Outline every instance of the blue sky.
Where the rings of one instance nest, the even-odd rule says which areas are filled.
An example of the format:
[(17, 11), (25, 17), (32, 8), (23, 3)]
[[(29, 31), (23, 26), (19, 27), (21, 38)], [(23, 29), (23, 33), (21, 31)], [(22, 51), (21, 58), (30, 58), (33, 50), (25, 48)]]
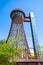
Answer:
[[(42, 47), (43, 43), (43, 0), (0, 0), (0, 40), (5, 39), (7, 39), (10, 28), (11, 22), (10, 16), (10, 12), (15, 9), (20, 9), (24, 11), (27, 17), (29, 14), (29, 12), (34, 12), (34, 14), (36, 22), (35, 21), (37, 30), (38, 35), (39, 43)], [(27, 40), (30, 46), (31, 48), (32, 46), (32, 40), (31, 36), (30, 23), (24, 23), (25, 32), (27, 37)]]

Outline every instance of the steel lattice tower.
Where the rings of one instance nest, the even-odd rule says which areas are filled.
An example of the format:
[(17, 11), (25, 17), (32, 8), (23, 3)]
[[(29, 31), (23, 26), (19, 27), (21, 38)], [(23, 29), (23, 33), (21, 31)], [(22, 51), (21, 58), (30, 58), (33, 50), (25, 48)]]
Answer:
[[(23, 22), (30, 22), (31, 31), (33, 44), (34, 49), (34, 53), (36, 57), (36, 58), (40, 58), (40, 51), (38, 39), (36, 29), (35, 21), (33, 12), (30, 12), (30, 15), (26, 17), (24, 12), (20, 10), (13, 10), (11, 13), (10, 18), (11, 16), (12, 21), (11, 25), (10, 30), (7, 41), (8, 41), (9, 37), (12, 37), (14, 40), (16, 38), (17, 34), (19, 34), (23, 36), (24, 38), (20, 43), (20, 44), (25, 46), (25, 50), (28, 49), (29, 49), (28, 44), (26, 38), (25, 32), (24, 29)], [(31, 56), (30, 51), (30, 50), (27, 50), (27, 51)]]
[[(20, 46), (23, 45), (24, 45), (24, 50), (28, 52), (30, 55), (30, 52), (26, 38), (26, 37), (23, 24), (25, 15), (24, 12), (23, 12), (19, 10), (15, 10), (13, 11), (12, 11), (10, 16), (12, 20), (12, 22), (9, 34), (8, 39), (10, 37), (14, 39), (16, 38), (17, 34), (19, 34), (23, 36), (23, 40), (20, 42)], [(26, 50), (27, 49), (29, 50)]]

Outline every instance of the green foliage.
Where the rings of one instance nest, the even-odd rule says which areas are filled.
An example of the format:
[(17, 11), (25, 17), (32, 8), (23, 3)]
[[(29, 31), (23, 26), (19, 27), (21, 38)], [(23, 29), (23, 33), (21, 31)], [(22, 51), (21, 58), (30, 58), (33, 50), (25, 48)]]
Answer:
[[(18, 44), (20, 44), (18, 40), (18, 37), (20, 41), (23, 39), (21, 35), (18, 35), (16, 39), (15, 40), (11, 38), (10, 37), (7, 43), (4, 41), (3, 40), (3, 44), (0, 44), (0, 65), (14, 65), (19, 57), (21, 57), (22, 52), (23, 48), (23, 45), (22, 47), (18, 47)], [(19, 54), (19, 52), (20, 52), (20, 53)]]
[(43, 57), (43, 46), (38, 47), (41, 49), (41, 55), (40, 55), (42, 59)]
[(37, 57), (33, 56), (32, 55), (32, 59), (35, 59)]

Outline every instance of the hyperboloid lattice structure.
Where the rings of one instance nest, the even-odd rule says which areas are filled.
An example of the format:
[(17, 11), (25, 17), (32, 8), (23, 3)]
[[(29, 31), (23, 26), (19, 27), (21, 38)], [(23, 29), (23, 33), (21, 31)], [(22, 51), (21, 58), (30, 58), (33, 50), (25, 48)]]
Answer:
[(30, 52), (27, 41), (24, 28), (23, 23), (24, 22), (30, 22), (31, 31), (32, 35), (33, 44), (35, 56), (38, 58), (40, 58), (40, 51), (38, 41), (37, 35), (35, 22), (33, 12), (30, 12), (29, 16), (26, 17), (24, 12), (20, 10), (13, 10), (11, 13), (10, 18), (11, 16), (12, 21), (11, 26), (8, 37), (7, 42), (10, 36), (11, 38), (15, 39), (19, 33), (21, 35), (23, 36), (23, 40), (20, 42), (20, 46), (23, 45), (24, 45), (24, 50), (28, 52), (28, 54), (32, 55), (30, 53)]

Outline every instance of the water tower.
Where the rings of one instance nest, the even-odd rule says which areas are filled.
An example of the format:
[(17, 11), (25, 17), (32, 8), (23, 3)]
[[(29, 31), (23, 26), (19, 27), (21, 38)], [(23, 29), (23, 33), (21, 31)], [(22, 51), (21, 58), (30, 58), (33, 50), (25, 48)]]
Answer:
[[(30, 24), (32, 37), (33, 44), (35, 56), (38, 58), (40, 58), (40, 52), (38, 40), (37, 35), (35, 22), (34, 15), (32, 11), (31, 13), (30, 11), (29, 16), (26, 16), (24, 12), (20, 10), (13, 10), (10, 15), (10, 16), (12, 20), (12, 21), (9, 33), (7, 41), (8, 41), (9, 37), (12, 37), (14, 40), (16, 38), (17, 34), (19, 34), (23, 36), (24, 37), (22, 41), (21, 40), (20, 45), (24, 45), (26, 47), (23, 49), (29, 49), (28, 43), (26, 37), (24, 28), (23, 23), (24, 22), (29, 22)], [(30, 52), (30, 50), (27, 50), (30, 55), (31, 55)]]

